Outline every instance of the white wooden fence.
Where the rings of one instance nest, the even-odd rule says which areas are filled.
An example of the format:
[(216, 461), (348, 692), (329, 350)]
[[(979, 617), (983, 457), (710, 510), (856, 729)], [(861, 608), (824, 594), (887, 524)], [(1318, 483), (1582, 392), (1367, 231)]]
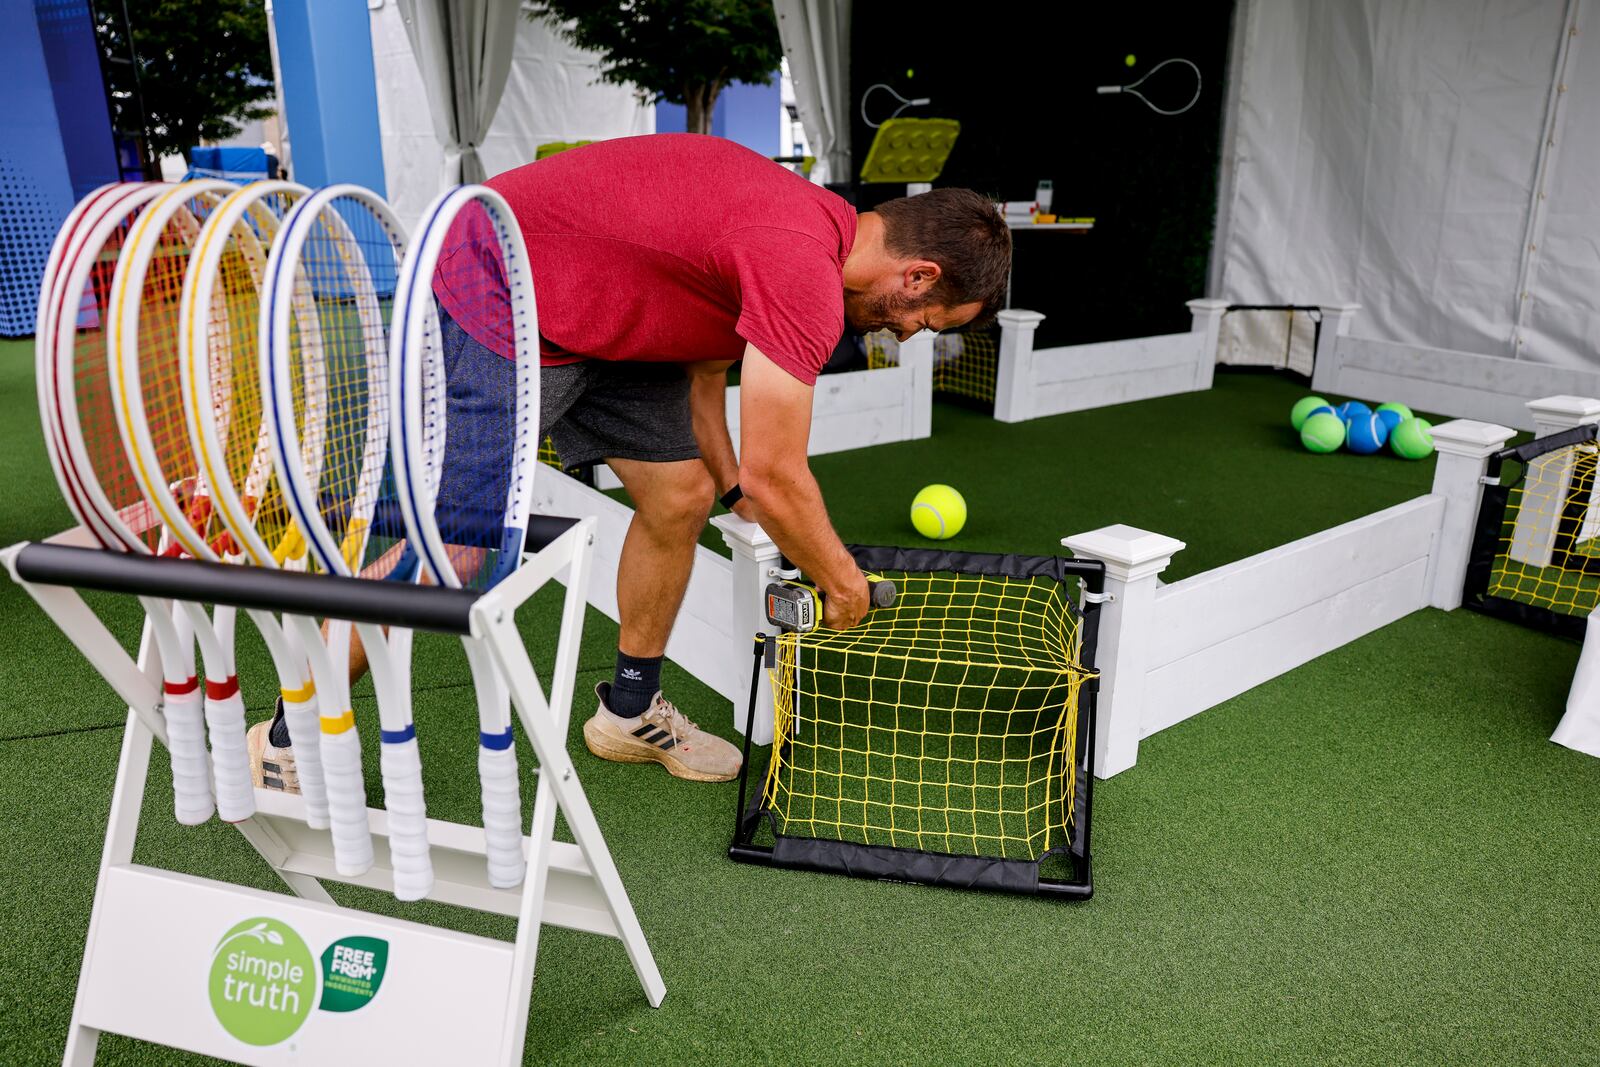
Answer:
[(1377, 402), (1397, 401), (1422, 410), (1499, 423), (1527, 431), (1537, 425), (1527, 404), (1528, 398), (1563, 394), (1585, 397), (1600, 396), (1600, 372), (1554, 366), (1525, 359), (1513, 359), (1432, 348), (1415, 344), (1350, 337), (1348, 332), (1359, 304), (1323, 304), (1323, 321), (1316, 354), (1313, 387), (1317, 392)]
[(1192, 317), (1190, 332), (1046, 349), (1034, 348), (1035, 332), (1046, 316), (1034, 311), (1010, 308), (997, 316), (1001, 327), (994, 414), (998, 421), (1013, 422), (1208, 388), (1212, 385), (1221, 317), (1228, 305), (1218, 300), (1189, 300)]

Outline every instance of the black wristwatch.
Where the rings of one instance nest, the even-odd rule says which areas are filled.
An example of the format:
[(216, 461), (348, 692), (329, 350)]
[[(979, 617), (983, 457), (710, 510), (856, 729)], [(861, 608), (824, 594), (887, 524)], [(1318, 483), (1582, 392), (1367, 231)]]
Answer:
[(740, 486), (736, 483), (733, 487), (720, 497), (719, 502), (725, 509), (732, 510), (735, 505), (742, 499), (744, 495)]

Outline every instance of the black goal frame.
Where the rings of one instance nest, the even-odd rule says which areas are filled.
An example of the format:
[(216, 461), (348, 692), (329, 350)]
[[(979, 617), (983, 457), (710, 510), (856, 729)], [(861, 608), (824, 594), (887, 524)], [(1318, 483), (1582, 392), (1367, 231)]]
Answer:
[[(1071, 840), (1035, 860), (951, 854), (883, 845), (871, 845), (779, 834), (775, 821), (762, 805), (767, 768), (778, 754), (776, 738), (766, 765), (750, 791), (752, 737), (761, 671), (775, 663), (776, 639), (757, 633), (740, 773), (735, 830), (728, 857), (738, 862), (875, 879), (1078, 900), (1088, 899), (1093, 893), (1090, 841), (1098, 672), (1094, 670), (1100, 604), (1103, 598), (1105, 566), (1097, 560), (956, 552), (931, 549), (859, 546), (848, 548), (863, 571), (936, 572), (1018, 578), (1050, 577), (1066, 586), (1076, 578), (1085, 594), (1080, 605), (1069, 591), (1066, 599), (1081, 628), (1080, 665), (1090, 672), (1079, 689), (1074, 777), (1081, 784), (1074, 794)], [(1061, 878), (1041, 877), (1041, 862), (1058, 855), (1070, 862), (1071, 875)], [(772, 845), (754, 843), (764, 816), (775, 841)]]
[[(1572, 445), (1596, 443), (1600, 424), (1587, 424), (1496, 452), (1489, 460), (1463, 587), (1463, 606), (1480, 613), (1582, 641), (1588, 618), (1564, 614), (1534, 605), (1490, 595), (1488, 591), (1500, 546), (1511, 492), (1521, 484), (1530, 461)], [(1558, 521), (1551, 566), (1600, 577), (1600, 559), (1575, 552), (1574, 547), (1583, 519), (1583, 501), (1567, 500)], [(1522, 467), (1515, 480), (1503, 484), (1501, 476), (1506, 462), (1516, 462)], [(1587, 457), (1584, 461), (1593, 467), (1597, 457)]]

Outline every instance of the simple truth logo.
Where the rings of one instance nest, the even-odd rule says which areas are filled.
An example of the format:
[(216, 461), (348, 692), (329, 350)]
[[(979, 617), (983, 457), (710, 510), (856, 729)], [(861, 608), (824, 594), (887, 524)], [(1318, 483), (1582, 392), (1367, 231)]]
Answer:
[(219, 1022), (231, 1035), (248, 1044), (263, 1046), (276, 1044), (290, 1037), (302, 1026), (315, 1004), (317, 984), (316, 963), (305, 943), (295, 931), (277, 920), (257, 917), (238, 923), (223, 936), (215, 951), (209, 977), (210, 1002)]

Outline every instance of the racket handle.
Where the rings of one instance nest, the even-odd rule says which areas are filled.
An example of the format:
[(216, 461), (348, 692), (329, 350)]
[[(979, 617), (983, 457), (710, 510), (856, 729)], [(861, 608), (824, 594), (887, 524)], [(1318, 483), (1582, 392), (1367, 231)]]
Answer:
[(308, 826), (314, 829), (326, 829), (330, 826), (327, 794), (320, 748), (320, 728), (317, 710), (317, 698), (314, 694), (304, 701), (291, 701), (288, 696), (284, 697), (283, 707), (304, 807), (305, 819)]
[(398, 900), (412, 901), (424, 898), (431, 890), (434, 879), (427, 834), (425, 800), (422, 781), (420, 755), (416, 738), (412, 736), (403, 741), (392, 742), (385, 739), (379, 748), (387, 814), (388, 836), (394, 880), (394, 894)]
[(353, 723), (338, 732), (323, 731), (319, 740), (326, 785), (331, 833), (336, 869), (339, 874), (349, 877), (363, 874), (370, 869), (373, 861), (373, 850), (368, 820), (358, 732)]
[(514, 746), (495, 748), (481, 745), (479, 752), (479, 771), (482, 795), (488, 880), (492, 886), (507, 889), (523, 882), (526, 866), (522, 828), (522, 811), (517, 764)]
[(869, 602), (874, 607), (885, 608), (893, 606), (897, 598), (897, 588), (893, 580), (878, 580), (869, 582)]
[(176, 820), (183, 825), (200, 825), (209, 820), (215, 809), (211, 785), (211, 775), (205, 741), (205, 724), (198, 687), (183, 693), (166, 693), (164, 707), (174, 788), (174, 808)]
[[(219, 818), (225, 822), (236, 823), (252, 817), (256, 811), (246, 735), (245, 711), (235, 680), (231, 678), (225, 683), (232, 691), (221, 697), (207, 696), (204, 703), (204, 716), (210, 740), (213, 769), (216, 787), (216, 807)], [(207, 682), (208, 691), (212, 688), (212, 683)]]

